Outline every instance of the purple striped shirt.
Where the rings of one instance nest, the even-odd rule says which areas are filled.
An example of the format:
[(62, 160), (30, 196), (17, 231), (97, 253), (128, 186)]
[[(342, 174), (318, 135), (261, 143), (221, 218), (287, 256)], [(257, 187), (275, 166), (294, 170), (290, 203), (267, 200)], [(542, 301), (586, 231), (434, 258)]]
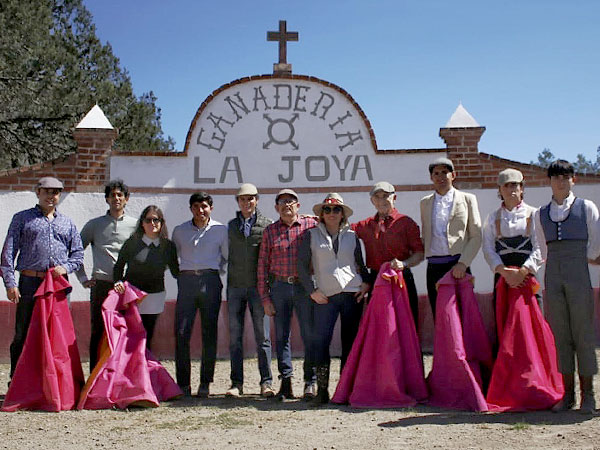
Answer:
[[(40, 207), (36, 205), (35, 207), (18, 213), (13, 216), (2, 251), (0, 268), (6, 289), (16, 287), (15, 271), (28, 270), (45, 271), (54, 266), (63, 266), (68, 273), (76, 271), (83, 263), (83, 248), (80, 235), (71, 219), (55, 210), (54, 220), (50, 221), (43, 213)], [(14, 265), (15, 259), (17, 259), (16, 269)]]

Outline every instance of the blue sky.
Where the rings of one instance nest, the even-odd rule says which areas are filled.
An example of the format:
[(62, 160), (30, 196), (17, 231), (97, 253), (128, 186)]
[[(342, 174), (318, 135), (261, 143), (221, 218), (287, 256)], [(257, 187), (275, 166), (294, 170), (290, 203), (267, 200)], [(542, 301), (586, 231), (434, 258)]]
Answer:
[(279, 19), (287, 20), (288, 31), (299, 31), (299, 42), (288, 43), (288, 59), (295, 73), (315, 76), (343, 87), (363, 109), (372, 125), (380, 149), (445, 147), (438, 134), (460, 102), (486, 130), (480, 143), (480, 151), (527, 163), (546, 147), (559, 157), (573, 160), (579, 152), (593, 159), (600, 142), (600, 2), (595, 0), (447, 1), (438, 0), (386, 1), (288, 1), (120, 0), (83, 0), (93, 15), (99, 38), (111, 44), (123, 67), (129, 71), (136, 95), (151, 90), (157, 95), (165, 134), (174, 137), (177, 149), (182, 149), (190, 123), (203, 100), (220, 86), (243, 76), (272, 73), (272, 64), (277, 61), (277, 44), (266, 40), (266, 31), (277, 30)]

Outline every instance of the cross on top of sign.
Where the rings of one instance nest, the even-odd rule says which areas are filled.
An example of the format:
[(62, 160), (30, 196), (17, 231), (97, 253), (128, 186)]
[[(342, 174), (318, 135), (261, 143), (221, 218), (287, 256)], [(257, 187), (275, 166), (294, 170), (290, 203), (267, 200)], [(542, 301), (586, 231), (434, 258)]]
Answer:
[(299, 37), (298, 32), (287, 32), (287, 22), (284, 20), (279, 20), (279, 31), (267, 31), (267, 41), (278, 41), (279, 45), (279, 62), (274, 64), (274, 74), (291, 74), (291, 64), (287, 64), (287, 41), (298, 41)]

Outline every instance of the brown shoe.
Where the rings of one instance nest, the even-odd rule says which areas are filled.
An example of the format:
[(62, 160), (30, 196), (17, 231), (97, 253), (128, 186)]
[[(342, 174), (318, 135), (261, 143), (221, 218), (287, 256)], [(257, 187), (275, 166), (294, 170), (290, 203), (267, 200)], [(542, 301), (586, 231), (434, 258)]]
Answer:
[(260, 384), (260, 393), (261, 397), (270, 398), (274, 397), (275, 396), (275, 392), (270, 382), (265, 382)]

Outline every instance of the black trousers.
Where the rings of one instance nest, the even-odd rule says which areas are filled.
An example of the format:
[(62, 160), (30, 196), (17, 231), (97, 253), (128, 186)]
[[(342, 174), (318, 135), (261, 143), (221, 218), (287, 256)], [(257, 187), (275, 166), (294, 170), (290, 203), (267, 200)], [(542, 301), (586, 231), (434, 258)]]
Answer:
[[(455, 266), (459, 259), (460, 255), (457, 255), (455, 260), (446, 263), (436, 264), (429, 262), (427, 266), (426, 277), (428, 296), (431, 307), (434, 322), (435, 322), (437, 293), (436, 283), (449, 271)], [(467, 269), (467, 273), (471, 273), (469, 266)]]
[(102, 314), (102, 305), (107, 296), (109, 291), (113, 288), (113, 281), (96, 280), (96, 284), (91, 288), (90, 295), (90, 308), (91, 330), (89, 348), (89, 353), (90, 373), (93, 369), (98, 361), (98, 350), (104, 331), (104, 322)]
[(221, 302), (222, 284), (217, 270), (198, 275), (181, 273), (178, 278), (178, 294), (175, 317), (176, 355), (176, 376), (178, 385), (184, 389), (190, 386), (191, 371), (190, 348), (190, 340), (197, 311), (199, 311), (202, 325), (202, 355), (200, 380), (203, 385), (213, 381), (217, 353), (218, 319)]
[(10, 347), (11, 364), (10, 377), (12, 378), (26, 339), (35, 304), (34, 294), (42, 282), (42, 278), (26, 276), (20, 274), (18, 286), (21, 297), (17, 305), (15, 321), (15, 331), (13, 340)]
[(412, 272), (410, 268), (403, 269), (403, 275), (406, 285), (409, 301), (410, 306), (416, 330), (418, 335), (419, 327), (419, 314), (418, 295), (414, 279)]
[(156, 324), (158, 318), (160, 314), (140, 314), (143, 325), (147, 335), (146, 346), (148, 350), (151, 350), (151, 344)]

